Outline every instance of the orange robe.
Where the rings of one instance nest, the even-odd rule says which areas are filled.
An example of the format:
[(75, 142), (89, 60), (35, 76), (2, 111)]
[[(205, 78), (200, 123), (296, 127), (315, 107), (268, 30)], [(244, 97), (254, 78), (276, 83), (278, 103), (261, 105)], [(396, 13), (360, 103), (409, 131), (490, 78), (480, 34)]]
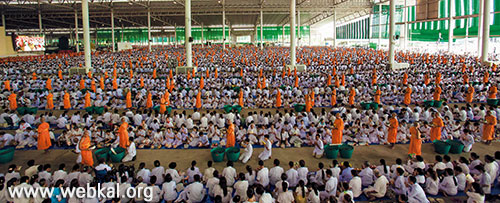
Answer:
[(157, 75), (157, 71), (155, 68), (153, 71), (153, 79), (156, 79)]
[(497, 119), (496, 117), (491, 115), (487, 115), (486, 117), (485, 115), (486, 124), (484, 124), (483, 129), (483, 134), (482, 139), (486, 141), (494, 140), (493, 139), (495, 131), (495, 127), (497, 124)]
[(52, 80), (49, 78), (48, 80), (47, 78), (46, 85), (46, 89), (51, 90), (52, 90), (52, 85), (51, 84)]
[(95, 94), (96, 92), (96, 86), (95, 81), (93, 78), (91, 81), (91, 89)]
[(85, 99), (84, 108), (90, 107), (91, 105), (91, 101), (90, 94), (88, 91), (85, 95)]
[(471, 86), (467, 88), (466, 98), (466, 102), (468, 103), (472, 103), (473, 101), (473, 100), (475, 89)]
[(126, 149), (130, 144), (129, 142), (128, 127), (128, 123), (125, 122), (121, 124), (118, 131), (119, 137), (119, 146)]
[(17, 95), (15, 93), (11, 93), (9, 96), (8, 101), (9, 99), (9, 104), (10, 110), (16, 110), (17, 108)]
[(199, 84), (201, 90), (202, 89), (204, 88), (204, 78), (205, 77), (201, 76), (200, 81), (200, 86)]
[(439, 85), (441, 81), (441, 74), (439, 71), (436, 76), (435, 83)]
[(430, 79), (429, 74), (425, 74), (424, 79), (424, 84), (427, 85), (430, 83)]
[(377, 89), (375, 94), (374, 101), (375, 103), (380, 104), (381, 103), (380, 98), (381, 100), (381, 93), (380, 89)]
[(296, 76), (295, 75), (295, 79), (294, 86), (296, 88), (298, 88), (299, 84), (299, 78)]
[(404, 102), (404, 104), (409, 105), (410, 105), (411, 101), (411, 99), (412, 89), (409, 87), (407, 87), (405, 91)]
[(46, 108), (51, 110), (54, 109), (53, 96), (53, 94), (51, 93), (49, 93), (46, 98), (47, 102)]
[(70, 96), (68, 92), (65, 92), (64, 97), (63, 95), (63, 99), (64, 109), (70, 109), (71, 107)]
[(349, 99), (349, 105), (354, 105), (355, 97), (356, 93), (354, 89), (352, 89), (350, 90)]
[(166, 111), (166, 101), (165, 97), (161, 97), (163, 98), (160, 98), (160, 111), (159, 109), (160, 114), (164, 114)]
[(408, 81), (408, 74), (406, 73), (404, 73), (403, 80), (403, 85), (407, 85)]
[(86, 89), (85, 88), (85, 82), (82, 78), (80, 81), (80, 90)]
[(201, 98), (201, 90), (199, 90), (197, 94), (196, 99), (195, 107), (198, 109), (200, 109), (202, 107)]
[(331, 75), (328, 75), (327, 84), (327, 86), (330, 86), (332, 84), (331, 81), (332, 77), (331, 79)]
[(331, 106), (335, 106), (337, 102), (337, 96), (336, 89), (334, 89), (332, 90), (331, 101)]
[(33, 72), (32, 75), (32, 80), (37, 80), (37, 76), (36, 72)]
[(143, 88), (144, 86), (144, 79), (142, 76), (140, 79), (140, 87)]
[(11, 89), (10, 80), (6, 80), (5, 82), (4, 80), (4, 89), (8, 91), (12, 90)]
[(444, 127), (444, 124), (442, 119), (438, 117), (436, 119), (435, 117), (432, 121), (433, 126), (430, 131), (430, 135), (431, 141), (438, 140), (442, 139), (441, 138), (441, 135), (442, 127)]
[(483, 79), (483, 83), (488, 83), (489, 81), (489, 72), (486, 71), (484, 74)]
[(104, 83), (104, 79), (101, 75), (99, 82), (100, 82), (100, 86), (101, 90), (104, 90), (104, 86), (105, 88)]
[(391, 118), (389, 121), (389, 125), (387, 141), (392, 144), (397, 142), (397, 131), (399, 126), (399, 122), (398, 122), (397, 118)]
[(494, 84), (492, 87), (491, 85), (488, 91), (488, 99), (496, 99), (497, 97), (496, 95), (498, 91), (496, 86)]
[(94, 162), (93, 163), (92, 151), (90, 148), (91, 144), (90, 139), (90, 137), (86, 135), (82, 137), (82, 138), (80, 141), (79, 146), (82, 159), (82, 164), (88, 166), (93, 166)]
[(50, 126), (46, 121), (38, 126), (38, 150), (44, 150), (48, 149), (51, 145), (50, 135), (49, 130)]
[(227, 131), (227, 135), (226, 148), (233, 147), (235, 146), (235, 139), (234, 124), (232, 123), (230, 123), (228, 128)]
[(421, 134), (413, 125), (410, 129), (411, 138), (410, 139), (410, 144), (409, 148), (408, 153), (409, 154), (421, 155), (421, 147), (422, 143)]
[(117, 90), (118, 86), (116, 78), (114, 78), (112, 82), (112, 85), (114, 90)]
[(58, 76), (61, 81), (63, 78), (62, 74), (62, 70), (58, 70)]
[(340, 118), (339, 118), (334, 121), (334, 129), (332, 129), (332, 144), (341, 144), (342, 142), (343, 131), (344, 127), (344, 123), (342, 119)]
[(147, 108), (151, 108), (153, 107), (152, 98), (152, 94), (150, 92), (147, 94), (146, 107)]
[(440, 99), (440, 96), (442, 92), (442, 91), (441, 87), (437, 86), (436, 87), (434, 91), (433, 98), (433, 99), (437, 101), (441, 100)]
[(128, 91), (126, 95), (126, 107), (128, 108), (132, 108), (132, 100), (131, 91)]
[(277, 108), (281, 107), (282, 103), (281, 97), (281, 93), (278, 89), (276, 97), (276, 106)]
[(239, 95), (239, 99), (238, 103), (241, 107), (245, 106), (242, 104), (244, 104), (243, 97), (243, 90), (240, 90)]
[(311, 104), (311, 100), (310, 95), (306, 95), (305, 98), (305, 104), (306, 112), (310, 112), (311, 108), (312, 108)]

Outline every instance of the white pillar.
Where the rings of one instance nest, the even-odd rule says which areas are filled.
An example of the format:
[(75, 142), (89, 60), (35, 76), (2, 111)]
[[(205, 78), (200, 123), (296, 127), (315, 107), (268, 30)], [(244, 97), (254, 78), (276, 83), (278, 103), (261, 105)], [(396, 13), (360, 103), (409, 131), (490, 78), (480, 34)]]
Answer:
[(449, 9), (449, 15), (448, 22), (449, 20), (448, 26), (449, 24), (448, 47), (448, 52), (451, 52), (453, 44), (453, 40), (455, 24), (455, 20), (453, 20), (453, 19), (455, 15), (455, 0), (450, 0)]
[(231, 26), (231, 23), (229, 23), (228, 28), (228, 39), (229, 37), (228, 43), (230, 47), (232, 43)]
[(395, 3), (397, 2), (393, 1), (390, 1), (390, 18), (389, 37), (389, 64), (392, 66), (394, 64), (395, 52), (395, 44), (394, 40), (395, 30)]
[(298, 10), (297, 13), (297, 47), (299, 47), (300, 49), (301, 38), (300, 29), (301, 27), (300, 18), (301, 20), (300, 15), (300, 10)]
[(285, 25), (283, 25), (282, 28), (282, 46), (284, 46), (285, 40)]
[(203, 22), (201, 25), (201, 47), (204, 48), (204, 31)]
[(191, 0), (185, 0), (185, 40), (186, 60), (186, 66), (191, 67), (192, 67), (192, 48), (191, 44), (192, 44), (189, 40), (189, 39), (191, 36)]
[(223, 27), (222, 25), (223, 39), (222, 38), (223, 41), (222, 43), (224, 51), (225, 49), (225, 42), (226, 44), (225, 40), (226, 41), (225, 37), (226, 39), (225, 32), (225, 0), (221, 1), (223, 2), (222, 5), (223, 3), (222, 7), (223, 5), (222, 21), (223, 21), (222, 23)]
[(370, 12), (368, 20), (368, 45), (370, 45), (371, 41), (371, 36), (373, 31), (372, 30), (372, 22), (373, 14), (374, 13)]
[[(403, 50), (406, 51), (407, 49), (407, 45), (409, 33), (408, 28), (408, 9), (407, 0), (404, 0), (404, 10), (403, 17), (404, 25), (403, 29), (400, 30), (404, 32), (403, 41)], [(455, 0), (450, 0), (453, 1)]]
[(378, 24), (379, 31), (378, 34), (378, 43), (377, 48), (380, 49), (381, 45), (382, 29), (381, 21), (382, 11), (382, 4), (379, 4), (379, 9)]
[(491, 8), (491, 0), (484, 0), (483, 19), (483, 24), (482, 29), (483, 27), (482, 38), (482, 47), (481, 58), (481, 62), (487, 62), (488, 60), (490, 33), (490, 24), (491, 18), (490, 14)]
[(177, 27), (175, 23), (174, 25), (174, 45), (176, 49), (177, 47), (177, 31), (176, 33)]
[(469, 40), (468, 37), (469, 39), (469, 19), (471, 18), (466, 18), (465, 21), (466, 19), (465, 24), (465, 39), (464, 48), (464, 52), (467, 53), (467, 49), (469, 48), (467, 48)]
[(114, 21), (114, 11), (115, 10), (111, 9), (111, 28), (112, 34), (111, 32), (112, 42), (112, 50), (114, 53), (115, 49), (115, 36)]
[[(148, 17), (147, 21), (148, 29), (148, 43), (147, 41), (148, 47), (148, 51), (151, 52), (151, 21), (150, 8), (148, 7), (147, 17)], [(187, 11), (186, 12), (187, 14)]]
[(482, 43), (483, 21), (483, 14), (484, 4), (484, 0), (479, 0), (479, 4), (478, 21), (478, 25), (477, 42), (478, 47), (477, 51), (478, 57), (479, 57), (482, 50)]
[(290, 0), (290, 64), (291, 66), (295, 66), (296, 62), (296, 49), (295, 30), (295, 20), (296, 10), (295, 12), (296, 4), (296, 0)]
[(337, 42), (337, 36), (336, 21), (337, 21), (335, 8), (334, 7), (333, 16), (333, 40), (332, 44), (335, 49), (337, 45), (336, 40)]
[(5, 29), (6, 26), (5, 21), (5, 16), (3, 12), (2, 13), (1, 17), (2, 25)]
[(92, 64), (91, 63), (91, 56), (90, 37), (89, 19), (88, 6), (88, 0), (82, 0), (82, 16), (83, 26), (84, 50), (85, 66), (86, 72), (89, 72), (91, 68)]
[(260, 46), (261, 50), (263, 49), (263, 45), (264, 41), (263, 36), (263, 11), (261, 6), (260, 15)]
[(78, 20), (78, 13), (76, 9), (75, 10), (75, 14), (74, 12), (75, 18), (75, 34), (76, 46), (76, 50), (78, 54), (80, 52), (79, 43), (79, 35)]
[(38, 13), (39, 27), (39, 33), (42, 34), (43, 32), (42, 20), (41, 11), (42, 10), (38, 9)]
[(121, 37), (120, 41), (123, 42), (124, 42), (124, 26), (122, 23), (121, 32)]

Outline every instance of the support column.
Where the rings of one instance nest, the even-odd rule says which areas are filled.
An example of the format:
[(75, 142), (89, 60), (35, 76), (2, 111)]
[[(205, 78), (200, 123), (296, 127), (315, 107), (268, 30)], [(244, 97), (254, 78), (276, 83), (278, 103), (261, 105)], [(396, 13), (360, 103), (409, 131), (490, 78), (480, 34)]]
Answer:
[(225, 50), (225, 42), (226, 44), (225, 40), (226, 41), (225, 37), (226, 39), (225, 32), (225, 0), (221, 1), (223, 2), (222, 5), (223, 3), (222, 7), (223, 5), (222, 22), (223, 20), (222, 24), (223, 40), (222, 44), (223, 46), (223, 50)]
[(382, 11), (382, 4), (377, 5), (379, 6), (379, 10), (378, 25), (378, 49), (380, 49), (381, 45), (382, 29), (381, 21)]
[(296, 51), (295, 32), (295, 26), (296, 4), (296, 0), (290, 0), (290, 65), (294, 67), (296, 64)]
[(455, 0), (450, 0), (449, 9), (449, 15), (448, 22), (449, 20), (448, 26), (449, 24), (448, 42), (448, 52), (451, 52), (453, 44), (453, 38), (454, 34), (455, 22), (453, 19), (455, 16)]
[(491, 0), (484, 0), (483, 19), (483, 24), (482, 29), (483, 27), (482, 39), (482, 43), (481, 62), (483, 63), (488, 62), (489, 45), (490, 31), (490, 23), (491, 19), (490, 15), (491, 7)]
[[(408, 29), (408, 11), (407, 0), (404, 0), (404, 9), (403, 18), (404, 26), (402, 30), (404, 31), (403, 42), (403, 50), (406, 51), (407, 49), (407, 45), (409, 33), (407, 27)], [(454, 3), (454, 0), (450, 0), (453, 1)]]
[(478, 49), (477, 48), (478, 59), (480, 56), (480, 54), (482, 50), (482, 44), (483, 20), (484, 15), (483, 14), (484, 4), (484, 0), (480, 0), (478, 1), (479, 5), (478, 20), (478, 26), (477, 41)]
[(5, 29), (6, 25), (5, 20), (5, 16), (3, 12), (2, 11), (1, 19), (2, 25)]
[(176, 33), (177, 27), (175, 23), (174, 25), (174, 45), (176, 49), (177, 47), (177, 31)]
[(38, 13), (39, 27), (39, 34), (43, 34), (42, 18), (41, 14), (41, 11), (42, 10), (38, 9)]
[[(151, 21), (150, 8), (148, 4), (148, 11), (147, 15), (148, 19), (147, 18), (148, 32), (148, 43), (147, 41), (148, 47), (148, 51), (151, 52)], [(187, 11), (186, 12), (187, 14)]]
[(75, 10), (75, 14), (74, 12), (75, 18), (75, 34), (76, 46), (76, 50), (78, 54), (80, 52), (79, 43), (79, 35), (78, 20), (78, 13), (76, 9)]
[(395, 43), (394, 39), (395, 31), (395, 1), (390, 1), (390, 18), (389, 37), (389, 64), (392, 66), (394, 64), (395, 52)]
[(189, 39), (191, 36), (191, 0), (185, 0), (185, 40), (186, 60), (186, 66), (191, 67), (192, 67), (192, 48), (191, 43)]
[(111, 28), (112, 34), (111, 32), (112, 42), (112, 51), (113, 53), (116, 49), (115, 48), (115, 36), (114, 21), (114, 11), (115, 10), (111, 9)]
[(372, 22), (373, 15), (372, 10), (369, 15), (367, 26), (368, 26), (368, 45), (370, 45), (372, 36), (372, 31), (373, 33), (372, 26), (373, 23)]
[(122, 23), (121, 32), (121, 37), (120, 41), (123, 42), (124, 42), (124, 26)]
[(89, 19), (88, 6), (88, 0), (82, 0), (82, 16), (83, 26), (84, 50), (85, 66), (86, 72), (89, 72), (91, 68), (92, 64), (91, 63), (91, 56), (90, 37)]
[(260, 15), (260, 46), (261, 50), (263, 49), (263, 45), (264, 41), (263, 36), (263, 11), (261, 6)]
[(466, 19), (465, 24), (465, 39), (464, 48), (464, 52), (467, 53), (467, 49), (469, 48), (467, 48), (469, 40), (468, 37), (469, 39), (469, 19), (471, 18), (466, 18), (465, 21)]
[(202, 22), (201, 27), (201, 47), (204, 48), (204, 27)]
[(231, 28), (231, 24), (229, 21), (228, 30), (228, 35), (229, 41), (228, 39), (229, 42), (228, 43), (230, 47), (231, 45), (233, 42), (232, 41)]
[(301, 27), (300, 18), (301, 20), (300, 15), (300, 10), (298, 10), (297, 13), (297, 47), (300, 48), (301, 41), (301, 37), (300, 30)]
[(285, 40), (285, 25), (283, 25), (282, 28), (282, 46), (284, 46)]
[(337, 21), (336, 16), (336, 12), (334, 7), (333, 16), (333, 39), (332, 44), (335, 49), (337, 45), (337, 36), (336, 21)]

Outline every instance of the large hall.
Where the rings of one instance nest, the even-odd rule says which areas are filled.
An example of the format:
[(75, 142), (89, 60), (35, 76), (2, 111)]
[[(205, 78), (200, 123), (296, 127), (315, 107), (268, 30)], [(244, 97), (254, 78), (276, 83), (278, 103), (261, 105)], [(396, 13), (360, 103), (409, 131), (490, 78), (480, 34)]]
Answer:
[(304, 203), (396, 202), (500, 202), (500, 107), (499, 94), (500, 0), (5, 0), (0, 2), (0, 202), (52, 202), (85, 203), (111, 202)]

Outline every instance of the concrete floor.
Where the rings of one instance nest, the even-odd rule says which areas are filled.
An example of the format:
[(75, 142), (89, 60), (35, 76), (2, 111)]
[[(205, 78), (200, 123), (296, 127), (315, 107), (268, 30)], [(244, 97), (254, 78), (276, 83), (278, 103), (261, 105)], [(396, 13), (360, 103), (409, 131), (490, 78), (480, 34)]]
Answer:
[[(188, 168), (192, 160), (197, 160), (199, 168), (203, 171), (206, 167), (206, 161), (211, 160), (210, 149), (173, 149), (145, 150), (138, 150), (137, 160), (128, 164), (137, 166), (141, 162), (145, 162), (148, 167), (152, 168), (154, 160), (159, 160), (165, 168), (169, 162), (176, 161), (178, 170), (184, 170)], [(15, 151), (14, 160), (9, 163), (0, 165), (0, 172), (5, 173), (10, 164), (22, 165), (26, 169), (26, 162), (31, 159), (36, 160), (37, 164), (41, 164), (50, 163), (55, 171), (60, 163), (66, 163), (67, 169), (71, 168), (76, 159), (77, 155), (69, 150), (53, 150), (49, 153), (44, 155), (42, 151), (30, 150), (25, 151)], [(396, 158), (406, 159), (409, 145), (405, 144), (399, 144), (392, 150), (385, 146), (380, 145), (368, 146), (356, 146), (352, 158), (348, 160), (355, 167), (360, 167), (362, 163), (367, 160), (374, 164), (378, 164), (380, 159), (386, 159), (388, 164), (393, 164)], [(302, 159), (306, 161), (306, 164), (311, 171), (316, 170), (319, 162), (323, 162), (327, 166), (331, 164), (331, 160), (325, 158), (317, 159), (312, 157), (313, 147), (305, 147), (301, 148), (291, 148), (283, 149), (274, 147), (272, 159), (279, 159), (283, 168), (288, 168), (288, 162), (292, 161), (296, 162)], [(500, 142), (495, 142), (490, 145), (486, 145), (481, 143), (476, 143), (473, 148), (473, 152), (477, 153), (481, 156), (488, 154), (493, 154), (496, 150), (500, 149)], [(423, 156), (426, 162), (433, 162), (435, 154), (434, 149), (432, 144), (424, 144), (422, 147)], [(264, 148), (256, 148), (251, 159), (247, 164), (255, 168), (257, 165), (258, 160), (257, 156)], [(243, 171), (246, 165), (238, 161), (235, 166), (238, 172)], [(464, 153), (460, 155), (449, 154), (454, 160), (462, 156), (469, 157), (469, 153)], [(225, 162), (213, 164), (218, 170), (222, 170), (226, 164)], [(272, 160), (268, 160), (264, 163), (268, 167), (272, 167)], [(338, 161), (345, 161), (339, 158)]]

